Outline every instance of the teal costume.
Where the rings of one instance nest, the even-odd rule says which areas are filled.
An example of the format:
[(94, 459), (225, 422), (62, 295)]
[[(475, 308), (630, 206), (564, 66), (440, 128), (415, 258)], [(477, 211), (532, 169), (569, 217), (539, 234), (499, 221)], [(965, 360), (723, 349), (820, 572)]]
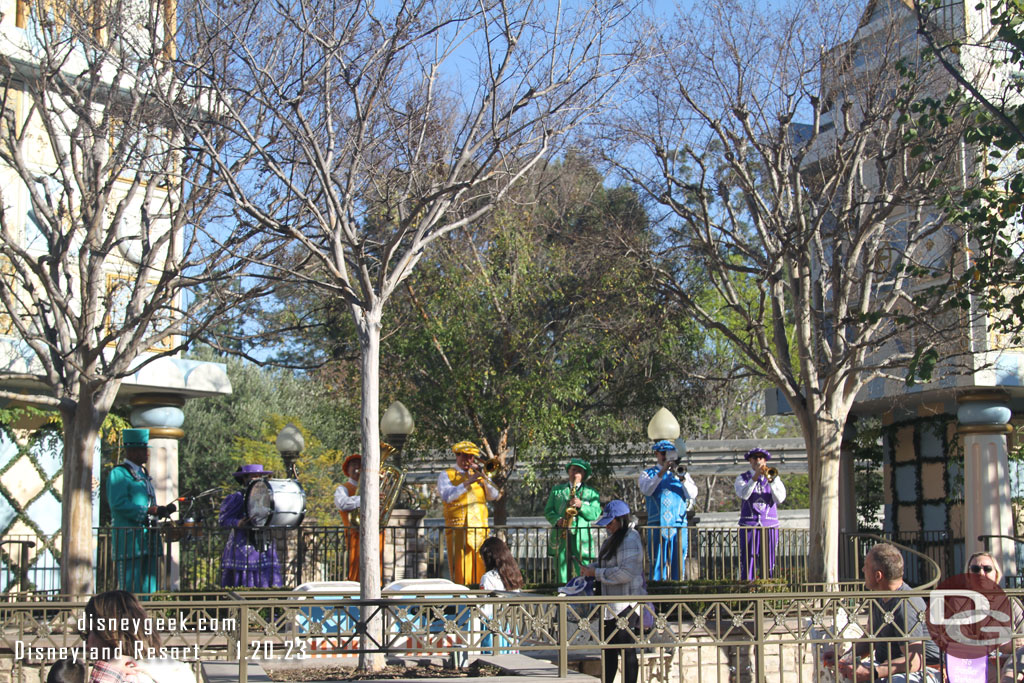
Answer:
[[(578, 514), (568, 528), (560, 527), (553, 527), (550, 533), (549, 554), (554, 556), (558, 580), (563, 584), (567, 583), (570, 571), (566, 540), (568, 535), (568, 554), (571, 558), (573, 576), (580, 576), (580, 566), (592, 563), (596, 556), (591, 528), (591, 524), (601, 515), (601, 507), (598, 492), (584, 483), (590, 472), (590, 465), (586, 461), (575, 459), (569, 463), (569, 467), (576, 465), (585, 471), (584, 480), (576, 492), (576, 496), (583, 502)], [(570, 483), (561, 483), (551, 490), (543, 515), (553, 525), (565, 517), (565, 511), (572, 496)]]
[[(152, 519), (148, 513), (150, 506), (157, 505), (152, 481), (144, 467), (125, 461), (112, 469), (107, 478), (107, 498), (112, 517), (113, 549), (117, 583), (118, 588), (134, 593), (149, 593), (157, 591), (157, 576), (160, 553), (159, 534), (149, 528)], [(125, 447), (142, 447), (148, 443), (148, 429), (124, 429), (122, 437)]]

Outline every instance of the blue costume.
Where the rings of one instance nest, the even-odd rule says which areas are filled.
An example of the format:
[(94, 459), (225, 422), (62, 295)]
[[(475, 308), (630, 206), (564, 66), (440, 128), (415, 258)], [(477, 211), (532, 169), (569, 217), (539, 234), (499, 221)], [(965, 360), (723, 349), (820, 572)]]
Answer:
[[(688, 502), (697, 495), (696, 485), (687, 473), (681, 478), (669, 469), (658, 479), (661, 466), (654, 466), (644, 471), (639, 478), (639, 488), (646, 497), (647, 521), (647, 534), (646, 543), (652, 581), (667, 580), (679, 581), (685, 576), (685, 560), (688, 549), (687, 513)], [(675, 446), (667, 441), (658, 441), (654, 450), (674, 454)]]

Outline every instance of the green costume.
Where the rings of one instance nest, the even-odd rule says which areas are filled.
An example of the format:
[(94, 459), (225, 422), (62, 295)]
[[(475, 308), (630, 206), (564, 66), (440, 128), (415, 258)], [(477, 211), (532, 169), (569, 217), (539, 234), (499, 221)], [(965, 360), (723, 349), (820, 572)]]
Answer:
[[(568, 528), (552, 527), (549, 545), (549, 554), (554, 556), (558, 579), (563, 584), (567, 583), (569, 574), (569, 563), (566, 550), (566, 537), (568, 536), (569, 554), (572, 559), (572, 576), (580, 576), (580, 566), (592, 563), (596, 555), (594, 547), (591, 525), (601, 514), (601, 506), (598, 492), (585, 484), (586, 477), (591, 473), (589, 463), (575, 458), (568, 466), (576, 465), (585, 471), (584, 481), (577, 490), (575, 495), (583, 502), (579, 512)], [(572, 496), (570, 484), (564, 483), (556, 486), (550, 493), (544, 512), (545, 518), (553, 525), (565, 517), (565, 511)]]
[[(147, 510), (156, 503), (153, 483), (144, 467), (126, 461), (113, 468), (108, 475), (106, 492), (112, 518), (113, 549), (118, 588), (134, 593), (156, 592), (158, 564), (160, 553), (159, 535), (148, 527), (151, 520)], [(124, 429), (123, 440), (126, 446), (143, 447), (148, 439), (148, 430), (138, 429)]]

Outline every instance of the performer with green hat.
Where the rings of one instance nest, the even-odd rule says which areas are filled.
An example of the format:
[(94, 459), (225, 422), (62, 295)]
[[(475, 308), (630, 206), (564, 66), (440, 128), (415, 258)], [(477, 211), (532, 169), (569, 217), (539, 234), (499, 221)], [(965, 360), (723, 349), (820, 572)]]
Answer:
[(134, 593), (151, 593), (157, 590), (158, 563), (161, 553), (159, 533), (149, 528), (158, 517), (167, 517), (177, 509), (175, 505), (158, 506), (152, 481), (145, 467), (148, 457), (149, 429), (122, 429), (121, 440), (125, 455), (125, 461), (114, 467), (108, 475), (106, 493), (112, 517), (113, 547), (117, 585), (121, 589)]
[(591, 525), (601, 514), (601, 508), (598, 491), (583, 483), (591, 475), (591, 465), (581, 458), (573, 458), (567, 466), (568, 482), (557, 485), (550, 493), (544, 512), (546, 519), (553, 525), (549, 543), (549, 554), (554, 556), (560, 584), (566, 584), (570, 575), (577, 576), (581, 566), (592, 563), (595, 556)]

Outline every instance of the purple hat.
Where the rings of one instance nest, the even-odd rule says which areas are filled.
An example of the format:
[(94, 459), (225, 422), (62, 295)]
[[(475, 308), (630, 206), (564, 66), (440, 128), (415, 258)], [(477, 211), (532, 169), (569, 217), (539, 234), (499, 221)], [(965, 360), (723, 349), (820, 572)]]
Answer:
[(771, 454), (767, 451), (763, 449), (759, 448), (755, 448), (750, 450), (745, 454), (744, 458), (748, 460), (752, 457), (758, 456), (763, 457), (767, 460), (772, 458)]
[(630, 508), (623, 500), (613, 500), (605, 505), (602, 515), (593, 523), (597, 526), (606, 526), (612, 519), (630, 514)]
[(272, 475), (273, 471), (265, 470), (262, 464), (247, 464), (239, 467), (237, 471), (233, 473), (233, 476), (240, 484), (246, 476), (251, 474), (268, 475)]

